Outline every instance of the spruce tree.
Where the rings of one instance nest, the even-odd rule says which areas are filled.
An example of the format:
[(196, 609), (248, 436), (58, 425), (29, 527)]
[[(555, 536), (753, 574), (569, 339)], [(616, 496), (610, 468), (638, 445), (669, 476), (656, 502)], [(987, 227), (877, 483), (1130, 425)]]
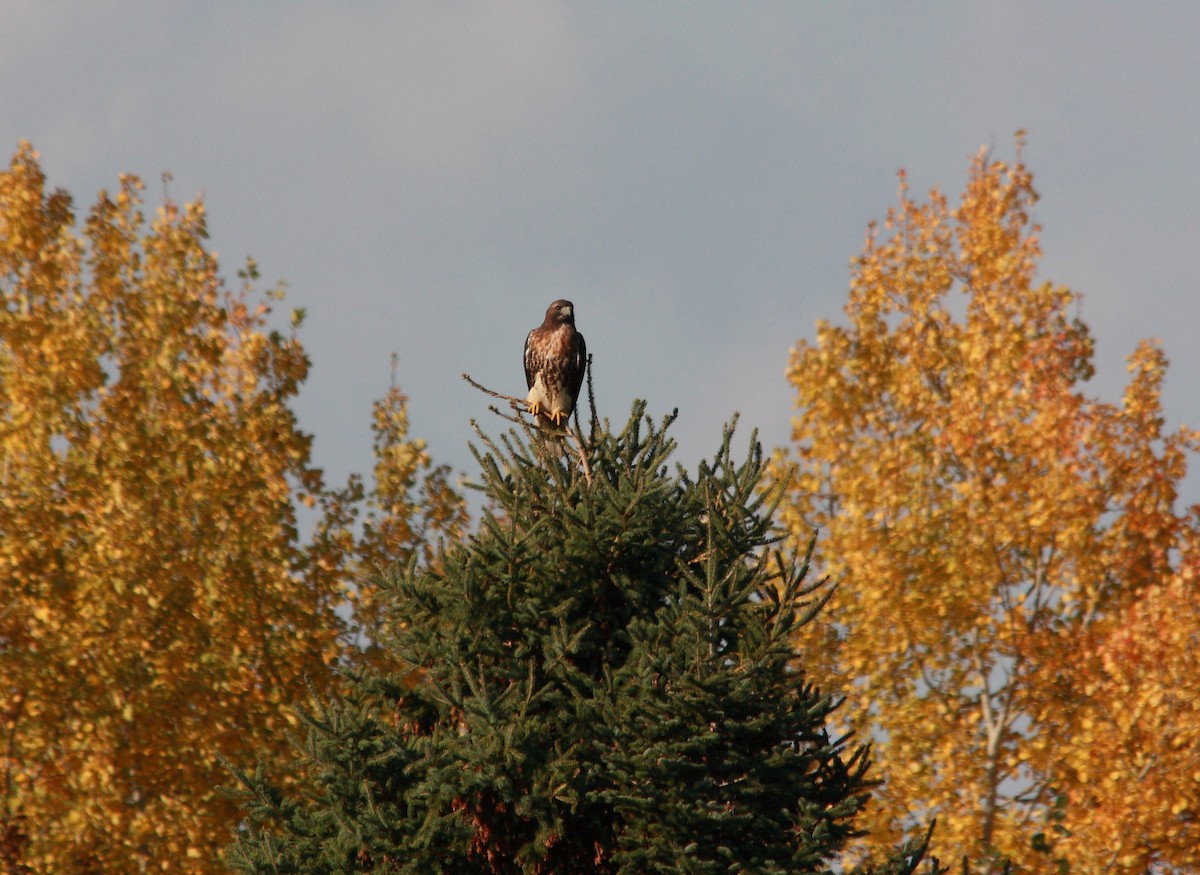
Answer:
[[(791, 643), (798, 625), (810, 622), (830, 592), (824, 583), (806, 581), (807, 557), (788, 557), (774, 546), (771, 498), (760, 489), (764, 467), (761, 448), (754, 440), (743, 462), (732, 457), (732, 425), (714, 458), (692, 475), (670, 464), (669, 417), (656, 426), (639, 402), (623, 432), (596, 429), (583, 465), (560, 435), (515, 429), (475, 450), (489, 507), (475, 536), (444, 548), (435, 563), (397, 568), (378, 582), (392, 617), (387, 645), (412, 669), (397, 674), (368, 669), (348, 677), (345, 694), (308, 719), (307, 737), (294, 768), (303, 789), (286, 798), (272, 785), (266, 765), (241, 777), (247, 817), (227, 860), (244, 872), (561, 873), (829, 872), (870, 792), (867, 749), (831, 735), (826, 724), (837, 703), (814, 687)], [(899, 850), (886, 872), (912, 872), (923, 850), (914, 845)]]

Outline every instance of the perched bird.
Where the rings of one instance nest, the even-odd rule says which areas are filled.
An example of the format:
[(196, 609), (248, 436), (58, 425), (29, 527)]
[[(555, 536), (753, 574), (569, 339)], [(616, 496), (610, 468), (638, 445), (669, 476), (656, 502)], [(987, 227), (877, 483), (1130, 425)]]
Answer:
[(542, 324), (528, 333), (524, 348), (524, 366), (529, 393), (527, 397), (529, 412), (535, 416), (541, 416), (559, 426), (571, 415), (578, 398), (586, 367), (586, 348), (584, 338), (575, 328), (573, 303), (558, 299), (549, 306)]

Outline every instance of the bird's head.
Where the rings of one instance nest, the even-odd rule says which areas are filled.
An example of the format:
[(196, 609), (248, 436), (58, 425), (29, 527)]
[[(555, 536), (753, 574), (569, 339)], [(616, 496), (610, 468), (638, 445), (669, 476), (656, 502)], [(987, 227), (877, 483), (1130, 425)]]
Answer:
[(547, 324), (567, 324), (574, 325), (574, 305), (569, 301), (560, 299), (552, 303), (549, 307), (546, 313), (545, 320)]

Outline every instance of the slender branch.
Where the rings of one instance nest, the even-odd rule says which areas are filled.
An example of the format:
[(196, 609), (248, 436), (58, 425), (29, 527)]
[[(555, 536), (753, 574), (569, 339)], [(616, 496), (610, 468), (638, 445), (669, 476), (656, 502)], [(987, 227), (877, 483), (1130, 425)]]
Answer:
[(590, 411), (589, 438), (589, 444), (594, 443), (597, 430), (599, 426), (599, 422), (596, 407), (592, 376), (592, 356), (589, 352), (587, 356), (586, 369), (586, 380)]
[(493, 397), (509, 401), (512, 404), (518, 409), (522, 409), (521, 405), (525, 403), (523, 399), (497, 392), (482, 385), (471, 378), (469, 374), (463, 373), (462, 378), (475, 388)]
[(522, 426), (528, 428), (527, 422), (518, 415), (509, 414), (504, 412), (497, 405), (489, 405), (488, 410), (498, 416), (508, 421)]
[[(574, 441), (581, 468), (586, 482), (590, 486), (592, 482), (591, 470), (587, 458), (587, 448), (582, 439), (578, 425), (578, 408), (575, 411), (576, 427), (572, 427), (569, 422), (563, 429), (563, 433)], [(495, 391), (477, 382), (466, 373), (462, 373), (462, 378), (475, 388), (493, 397), (508, 401), (513, 410), (518, 414), (527, 412), (526, 400)], [(528, 428), (524, 419), (519, 416), (509, 416), (493, 405), (489, 405), (489, 410), (506, 419)], [(591, 397), (590, 374), (591, 358), (589, 354), (588, 363), (589, 387), (589, 397)], [(595, 416), (594, 399), (591, 399), (593, 420)]]

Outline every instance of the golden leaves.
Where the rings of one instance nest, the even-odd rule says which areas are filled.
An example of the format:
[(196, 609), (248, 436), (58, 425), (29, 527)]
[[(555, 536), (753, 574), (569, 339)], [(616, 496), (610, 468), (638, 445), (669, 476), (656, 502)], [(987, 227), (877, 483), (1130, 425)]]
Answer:
[[(183, 872), (214, 872), (235, 811), (215, 787), (224, 780), (214, 762), (217, 751), (241, 761), (287, 747), (283, 732), (296, 721), (292, 707), (330, 679), (328, 668), (345, 655), (344, 622), (338, 617), (356, 544), (342, 536), (299, 543), (294, 498), (335, 517), (333, 529), (352, 516), (352, 498), (327, 490), (309, 458), (311, 439), (299, 430), (289, 404), (307, 374), (308, 360), (297, 339), (268, 331), (269, 306), (252, 300), (253, 264), (238, 294), (223, 288), (216, 259), (204, 246), (207, 230), (203, 204), (163, 204), (147, 227), (137, 179), (124, 176), (115, 195), (101, 194), (78, 237), (68, 196), (48, 192), (34, 152), (26, 143), (0, 178), (0, 641), (0, 716), (9, 811), (26, 815), (31, 838), (27, 862), (39, 871), (127, 871), (143, 865)], [(385, 471), (430, 463), (394, 429), (381, 442)], [(451, 489), (438, 498), (447, 533), (460, 518)], [(384, 477), (388, 509), (396, 510), (401, 487)], [(422, 529), (405, 543), (419, 546)]]
[[(852, 276), (845, 327), (819, 322), (814, 343), (798, 341), (787, 368), (796, 396), (792, 458), (776, 457), (776, 473), (792, 478), (782, 518), (799, 539), (820, 525), (819, 561), (843, 582), (828, 619), (845, 634), (836, 651), (806, 649), (814, 667), (824, 666), (863, 709), (854, 719), (879, 740), (882, 800), (869, 816), (870, 847), (886, 848), (906, 825), (905, 810), (938, 816), (935, 851), (944, 858), (996, 852), (1026, 862), (1030, 843), (1023, 824), (1051, 809), (1055, 786), (1070, 799), (1065, 816), (1069, 830), (1104, 802), (1113, 816), (1128, 794), (1077, 801), (1069, 782), (1091, 785), (1117, 773), (1129, 781), (1128, 756), (1112, 746), (1112, 762), (1096, 758), (1082, 739), (1096, 739), (1103, 711), (1117, 711), (1136, 688), (1145, 715), (1158, 708), (1150, 672), (1119, 687), (1096, 661), (1112, 618), (1140, 603), (1172, 576), (1171, 557), (1194, 542), (1195, 521), (1175, 513), (1176, 490), (1196, 441), (1192, 431), (1164, 437), (1159, 392), (1166, 363), (1157, 347), (1142, 344), (1131, 359), (1132, 379), (1120, 408), (1086, 399), (1076, 385), (1091, 374), (1092, 341), (1085, 326), (1069, 315), (1076, 298), (1068, 288), (1035, 283), (1040, 246), (1030, 215), (1036, 196), (1028, 170), (979, 154), (956, 209), (936, 190), (923, 205), (911, 200), (902, 175), (900, 200), (879, 231), (872, 226)], [(1081, 841), (1072, 844), (1072, 862), (1096, 861), (1100, 850)], [(1095, 709), (1078, 695), (1087, 682), (1096, 693)], [(1171, 823), (1174, 801), (1150, 817)]]
[[(378, 573), (395, 564), (405, 564), (415, 558), (429, 564), (435, 560), (436, 538), (459, 539), (467, 526), (466, 502), (450, 484), (448, 468), (433, 466), (423, 441), (410, 439), (406, 398), (394, 383), (383, 399), (374, 405), (372, 428), (375, 460), (374, 489), (367, 499), (368, 509), (360, 538), (353, 543), (346, 542), (345, 549), (354, 551), (357, 583), (348, 594), (354, 607), (358, 633), (368, 641), (377, 641), (388, 634), (389, 621), (377, 582)], [(376, 661), (388, 658), (386, 651), (376, 648), (369, 653)]]
[(1059, 718), (1061, 731), (1070, 732), (1077, 742), (1056, 752), (1071, 816), (1072, 833), (1059, 841), (1064, 854), (1094, 860), (1123, 859), (1123, 866), (1146, 870), (1155, 862), (1186, 868), (1197, 866), (1196, 812), (1200, 810), (1200, 708), (1191, 692), (1200, 673), (1196, 630), (1200, 628), (1200, 598), (1192, 571), (1197, 555), (1193, 533), (1183, 551), (1185, 566), (1148, 587), (1137, 601), (1099, 621), (1079, 655), (1077, 671), (1083, 695)]

